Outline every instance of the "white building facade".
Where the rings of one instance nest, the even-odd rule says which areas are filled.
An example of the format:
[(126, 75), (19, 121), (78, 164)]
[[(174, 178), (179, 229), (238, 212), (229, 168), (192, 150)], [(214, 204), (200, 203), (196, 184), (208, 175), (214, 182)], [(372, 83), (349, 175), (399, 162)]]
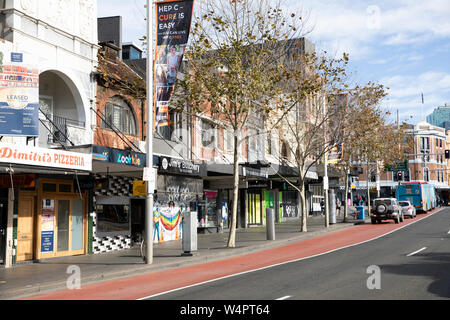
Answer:
[[(89, 174), (92, 170), (92, 156), (89, 148), (82, 147), (92, 145), (96, 102), (96, 82), (93, 75), (97, 65), (98, 40), (97, 29), (97, 0), (5, 0), (0, 2), (0, 37), (3, 43), (2, 50), (18, 55), (18, 62), (25, 62), (28, 68), (38, 71), (39, 79), (39, 107), (38, 136), (0, 134), (0, 150), (11, 150), (11, 154), (0, 151), (0, 264), (8, 267), (20, 262), (87, 253), (88, 231), (88, 201), (87, 194), (78, 178)], [(44, 157), (48, 157), (48, 162), (43, 164)]]

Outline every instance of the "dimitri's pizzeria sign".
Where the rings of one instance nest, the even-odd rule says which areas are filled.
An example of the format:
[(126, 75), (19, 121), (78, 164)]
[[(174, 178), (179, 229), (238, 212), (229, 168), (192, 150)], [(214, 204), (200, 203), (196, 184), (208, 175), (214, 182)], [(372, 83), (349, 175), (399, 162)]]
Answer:
[(19, 145), (5, 144), (0, 144), (0, 163), (13, 164), (30, 165), (35, 166), (68, 169), (84, 171), (92, 171), (92, 157), (90, 154), (86, 154), (70, 152), (60, 150), (39, 148)]

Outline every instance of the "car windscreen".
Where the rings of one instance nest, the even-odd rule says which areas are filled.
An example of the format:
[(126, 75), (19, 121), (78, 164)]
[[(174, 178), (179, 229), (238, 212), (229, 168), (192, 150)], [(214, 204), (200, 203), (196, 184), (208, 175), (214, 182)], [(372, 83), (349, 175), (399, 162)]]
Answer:
[(404, 201), (400, 202), (399, 201), (400, 206), (405, 207), (403, 206), (408, 206), (411, 205), (407, 202), (402, 202)]

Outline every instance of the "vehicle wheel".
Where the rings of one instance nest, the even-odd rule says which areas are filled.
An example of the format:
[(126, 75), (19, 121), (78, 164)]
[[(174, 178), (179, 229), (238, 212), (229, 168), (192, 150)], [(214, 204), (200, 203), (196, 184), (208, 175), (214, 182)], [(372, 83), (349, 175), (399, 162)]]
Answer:
[(377, 222), (377, 220), (375, 219), (371, 219), (371, 223), (374, 224), (378, 223)]

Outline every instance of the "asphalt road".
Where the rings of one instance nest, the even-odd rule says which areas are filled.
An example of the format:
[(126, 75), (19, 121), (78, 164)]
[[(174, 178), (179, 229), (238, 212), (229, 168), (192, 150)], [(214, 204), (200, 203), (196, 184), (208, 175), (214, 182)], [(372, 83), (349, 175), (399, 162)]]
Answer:
[[(152, 300), (307, 300), (313, 299), (328, 300), (360, 300), (375, 300), (446, 299), (450, 299), (450, 207), (416, 223), (412, 224), (378, 239), (323, 255), (262, 270), (250, 272), (152, 297)], [(381, 225), (372, 225), (373, 229)]]

